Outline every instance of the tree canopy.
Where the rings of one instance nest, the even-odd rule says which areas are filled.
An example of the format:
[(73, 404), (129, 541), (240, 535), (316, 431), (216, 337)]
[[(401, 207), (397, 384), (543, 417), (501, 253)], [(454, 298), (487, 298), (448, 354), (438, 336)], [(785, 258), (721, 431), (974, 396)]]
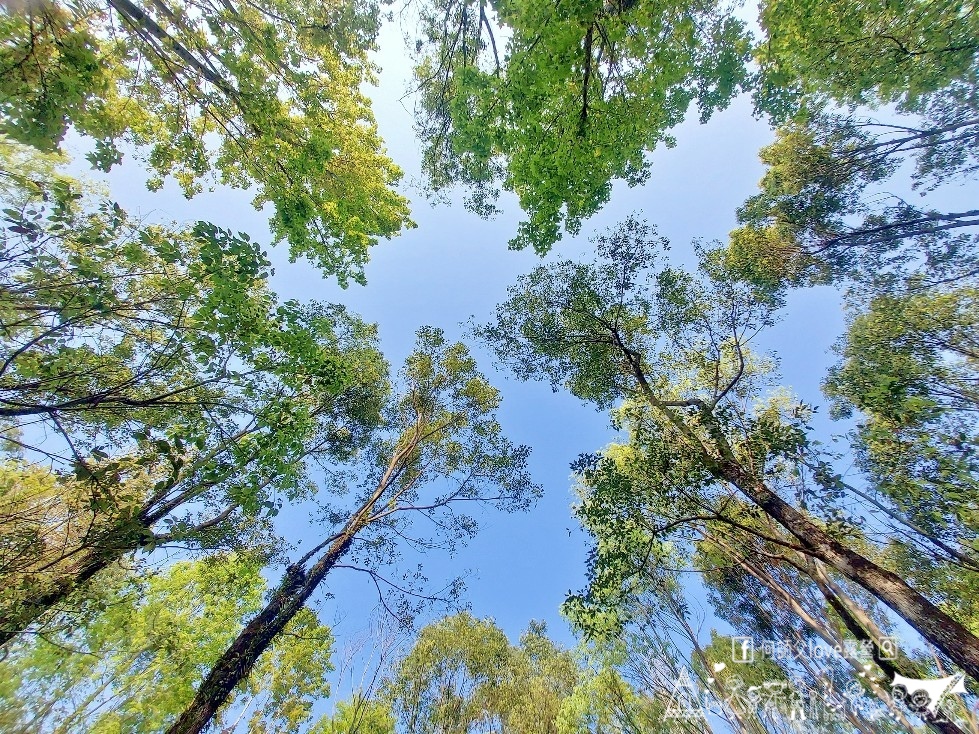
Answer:
[[(208, 672), (187, 708), (167, 730), (168, 734), (197, 734), (207, 726), (235, 687), (246, 678), (258, 660), (283, 632), (330, 573), (339, 568), (351, 568), (368, 574), (381, 594), (380, 583), (409, 596), (434, 598), (407, 584), (407, 589), (382, 577), (378, 568), (398, 560), (403, 548), (453, 550), (459, 543), (475, 536), (478, 521), (462, 507), (494, 506), (509, 512), (527, 509), (542, 490), (530, 478), (527, 470), (528, 446), (514, 446), (505, 436), (495, 414), (500, 394), (482, 376), (464, 344), (448, 342), (440, 329), (425, 327), (418, 331), (415, 350), (406, 359), (397, 393), (393, 394), (385, 406), (383, 423), (348, 467), (339, 466), (327, 484), (339, 498), (339, 507), (326, 507), (327, 534), (323, 540), (290, 565), (264, 608), (250, 620)], [(410, 600), (402, 596), (401, 623), (410, 623)], [(416, 526), (422, 522), (435, 529), (434, 537), (418, 536)], [(384, 604), (389, 613), (400, 614)]]
[[(66, 631), (39, 640), (35, 646), (16, 646), (3, 662), (4, 729), (11, 732), (44, 730), (110, 732), (121, 731), (156, 732), (192, 699), (194, 681), (213, 660), (244, 620), (260, 606), (265, 583), (260, 574), (262, 564), (252, 557), (229, 555), (192, 562), (177, 562), (161, 574), (143, 578), (121, 575), (104, 601), (104, 611), (78, 632)], [(291, 623), (289, 642), (270, 649), (221, 715), (227, 725), (242, 717), (253, 732), (281, 729), (294, 730), (310, 718), (311, 702), (330, 693), (326, 677), (331, 669), (332, 633), (307, 609)]]
[[(245, 0), (24, 0), (0, 8), (0, 730), (29, 733), (559, 734), (873, 734), (979, 732), (979, 256), (979, 211), (972, 200), (979, 159), (979, 27), (970, 2), (762, 0), (757, 9), (709, 0), (384, 0)], [(459, 184), (470, 212), (485, 218), (518, 201), (509, 248), (532, 249), (544, 260), (518, 277), (492, 315), (473, 315), (468, 331), (399, 321), (411, 348), (342, 305), (298, 297), (296, 269), (277, 279), (265, 246), (282, 244), (335, 285), (364, 284), (372, 246), (413, 226), (399, 165), (389, 157), (378, 129), (408, 130), (373, 118), (380, 59), (410, 72), (402, 110), (414, 119), (420, 162), (412, 185), (443, 202)], [(570, 625), (551, 636), (544, 622), (481, 616), (513, 600), (485, 600), (468, 612), (466, 586), (478, 577), (445, 564), (502, 512), (528, 511), (553, 483), (504, 427), (546, 407), (481, 372), (487, 353), (520, 381), (541, 381), (595, 408), (612, 430), (604, 446), (575, 446), (571, 515), (586, 537), (582, 580), (553, 605)], [(641, 186), (656, 176), (655, 155), (733, 104), (768, 133), (759, 183), (720, 231), (675, 250), (651, 223), (615, 208), (616, 185)], [(245, 188), (272, 219), (266, 235), (198, 220), (170, 222), (119, 204), (119, 168), (137, 170), (158, 202), (221, 187)], [(778, 328), (815, 299), (843, 319), (828, 359), (815, 353), (808, 334)], [(390, 636), (337, 652), (364, 606), (341, 573), (361, 582)], [(620, 223), (597, 235), (584, 258), (558, 260), (548, 252), (607, 206)], [(406, 269), (365, 307), (410, 312), (416, 273)], [(507, 538), (525, 581), (549, 575), (557, 561)], [(375, 54), (383, 25), (398, 18), (410, 46), (401, 57)], [(717, 168), (673, 173), (703, 183), (688, 209), (713, 207)], [(541, 539), (559, 523), (551, 505), (523, 528)], [(791, 343), (810, 361), (783, 371), (776, 351)], [(789, 385), (801, 377), (821, 380), (803, 399)], [(551, 431), (573, 441), (579, 427), (553, 419)], [(389, 353), (408, 354), (396, 374), (381, 347)], [(83, 179), (82, 159), (105, 180)], [(414, 257), (411, 268), (442, 267)]]
[(743, 25), (715, 2), (681, 3), (612, 2), (546, 3), (534, 0), (502, 3), (444, 0), (423, 6), (417, 44), (418, 130), (423, 147), (423, 169), (434, 192), (459, 182), (473, 188), (469, 204), (477, 212), (490, 213), (499, 188), (516, 193), (526, 216), (510, 246), (545, 253), (562, 237), (562, 231), (577, 235), (583, 222), (608, 202), (615, 179), (637, 185), (650, 177), (648, 156), (659, 144), (672, 145), (669, 131), (681, 122), (694, 101), (704, 121), (747, 86), (750, 44)]
[(12, 541), (5, 552), (2, 636), (5, 641), (98, 572), (130, 552), (167, 543), (199, 548), (232, 547), (269, 541), (261, 524), (285, 501), (310, 494), (309, 470), (315, 463), (348, 456), (378, 422), (386, 388), (386, 366), (376, 347), (374, 329), (336, 305), (279, 303), (267, 284), (271, 269), (264, 253), (250, 238), (200, 222), (186, 229), (141, 224), (108, 199), (88, 201), (76, 184), (55, 178), (16, 182), (9, 198), (3, 235), (3, 361), (0, 372), (0, 412), (9, 459), (4, 465), (3, 523)]
[(69, 127), (93, 141), (88, 160), (103, 171), (118, 163), (127, 147), (135, 150), (149, 175), (148, 186), (157, 190), (171, 176), (189, 197), (210, 182), (242, 188), (254, 187), (257, 209), (269, 202), (275, 208), (270, 224), (275, 242), (287, 241), (292, 257), (307, 257), (328, 275), (361, 281), (370, 245), (411, 225), (406, 200), (393, 189), (402, 172), (386, 155), (362, 84), (372, 82), (374, 70), (367, 56), (377, 32), (378, 8), (375, 3), (324, 2), (312, 5), (284, 2), (239, 5), (220, 2), (155, 2), (146, 7), (128, 0), (65, 3), (44, 1), (25, 3), (0, 16), (0, 32), (7, 41), (0, 52), (0, 132), (45, 151), (59, 148)]
[[(653, 264), (658, 240), (648, 226), (630, 219), (595, 242), (599, 258), (589, 265), (565, 261), (539, 267), (518, 281), (493, 321), (477, 331), (499, 357), (524, 379), (544, 379), (602, 407), (615, 407), (614, 421), (629, 432), (629, 444), (582, 458), (576, 466), (588, 490), (578, 513), (596, 537), (587, 592), (570, 598), (566, 608), (590, 634), (609, 634), (623, 623), (623, 601), (632, 591), (635, 576), (648, 566), (669, 565), (671, 547), (679, 540), (696, 541), (703, 523), (720, 523), (798, 555), (792, 562), (828, 588), (827, 601), (839, 602), (839, 594), (823, 576), (835, 574), (890, 607), (944, 655), (969, 671), (968, 647), (976, 645), (973, 621), (936, 594), (928, 595), (904, 581), (880, 549), (867, 542), (841, 508), (842, 487), (834, 475), (827, 477), (819, 452), (807, 435), (811, 408), (779, 393), (765, 399), (761, 391), (772, 384), (771, 363), (749, 350), (748, 343), (773, 322), (776, 303), (725, 272), (722, 251), (703, 251), (700, 277)], [(878, 629), (854, 616), (853, 626), (879, 647)], [(950, 546), (938, 537), (929, 550), (945, 563)], [(976, 563), (967, 551), (952, 549), (955, 562)], [(892, 515), (917, 530), (914, 524), (895, 511)], [(815, 478), (816, 490), (805, 488)]]

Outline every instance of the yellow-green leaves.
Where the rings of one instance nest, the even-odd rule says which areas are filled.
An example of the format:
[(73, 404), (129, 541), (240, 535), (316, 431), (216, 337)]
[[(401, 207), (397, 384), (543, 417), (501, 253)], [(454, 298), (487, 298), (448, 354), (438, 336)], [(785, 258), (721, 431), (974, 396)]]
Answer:
[(411, 734), (462, 734), (480, 727), (522, 734), (557, 734), (557, 719), (563, 703), (580, 677), (575, 659), (547, 638), (542, 625), (533, 623), (517, 645), (511, 645), (502, 630), (490, 620), (478, 620), (465, 612), (431, 623), (421, 631), (413, 648), (397, 667), (385, 690), (385, 697)]
[(975, 81), (977, 43), (979, 21), (967, 2), (936, 3), (925, 0), (862, 0), (844, 3), (822, 3), (809, 0), (770, 0), (761, 4), (761, 22), (767, 38), (756, 50), (771, 96), (760, 104), (784, 113), (775, 99), (793, 91), (818, 95), (827, 95), (845, 104), (903, 103), (908, 105), (958, 79)]
[(105, 171), (121, 159), (119, 144), (133, 144), (149, 169), (149, 188), (158, 189), (170, 175), (190, 197), (216, 182), (255, 190), (255, 207), (273, 204), (272, 230), (276, 241), (288, 242), (292, 257), (305, 257), (344, 285), (351, 277), (361, 283), (370, 245), (411, 225), (407, 200), (393, 190), (402, 173), (385, 153), (362, 85), (373, 78), (367, 55), (376, 33), (376, 9), (372, 4), (318, 3), (312, 8), (285, 1), (236, 7), (216, 1), (188, 6), (178, 0), (145, 8), (128, 1), (65, 3), (43, 1), (3, 15), (0, 24), (9, 41), (0, 52), (0, 131), (44, 150), (56, 149), (69, 126), (96, 142), (88, 160)]
[[(75, 632), (57, 632), (31, 646), (15, 647), (0, 665), (1, 677), (22, 683), (0, 691), (13, 711), (27, 703), (18, 726), (32, 728), (45, 721), (55, 731), (85, 730), (105, 734), (157, 732), (165, 728), (189, 701), (202, 674), (246, 620), (260, 608), (265, 584), (260, 574), (261, 564), (246, 556), (227, 555), (193, 562), (179, 561), (160, 573), (113, 586), (104, 607)], [(294, 731), (309, 720), (312, 701), (330, 693), (324, 678), (331, 670), (332, 633), (307, 609), (294, 618), (286, 634), (262, 657), (223, 716), (230, 725), (241, 711), (234, 704), (248, 707), (251, 731), (278, 729)]]
[(831, 370), (824, 388), (840, 413), (850, 415), (855, 407), (863, 415), (855, 439), (861, 466), (872, 477), (877, 487), (924, 527), (963, 528), (974, 534), (977, 527), (976, 474), (979, 469), (974, 413), (979, 400), (977, 385), (977, 291), (973, 286), (954, 289), (880, 294), (870, 301), (865, 311), (856, 313), (838, 346), (841, 362)]
[(343, 700), (337, 704), (335, 713), (331, 716), (320, 719), (310, 731), (310, 734), (348, 734), (355, 731), (359, 734), (395, 734), (395, 720), (386, 703), (365, 698), (356, 693), (349, 702)]
[[(5, 439), (3, 449), (23, 463), (52, 462), (52, 484), (61, 490), (72, 533), (64, 533), (57, 521), (12, 520), (11, 535), (36, 534), (54, 539), (49, 551), (26, 556), (17, 570), (17, 610), (6, 609), (0, 640), (9, 640), (125, 555), (167, 543), (186, 548), (263, 547), (276, 543), (265, 525), (285, 501), (311, 492), (308, 461), (345, 458), (358, 449), (378, 424), (387, 391), (387, 366), (376, 347), (376, 331), (338, 305), (278, 303), (268, 286), (269, 262), (261, 248), (247, 237), (202, 222), (188, 228), (136, 223), (113, 201), (83, 198), (77, 187), (38, 164), (30, 181), (17, 177), (6, 187), (0, 243), (6, 265), (0, 278), (0, 311), (5, 327), (0, 340), (0, 423)], [(74, 497), (91, 498), (78, 508)]]

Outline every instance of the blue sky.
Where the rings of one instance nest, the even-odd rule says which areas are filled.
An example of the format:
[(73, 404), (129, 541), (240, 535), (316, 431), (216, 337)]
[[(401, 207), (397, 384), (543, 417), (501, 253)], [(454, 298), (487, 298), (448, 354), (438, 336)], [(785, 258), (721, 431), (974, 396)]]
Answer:
[[(468, 318), (486, 321), (513, 281), (542, 260), (531, 252), (511, 252), (506, 247), (521, 217), (513, 196), (501, 200), (502, 215), (487, 222), (465, 211), (455, 196), (451, 205), (430, 206), (417, 187), (419, 152), (412, 130), (411, 99), (402, 101), (410, 69), (398, 28), (390, 25), (382, 35), (378, 60), (383, 69), (380, 87), (370, 91), (381, 132), (393, 159), (406, 171), (403, 192), (411, 198), (417, 228), (374, 248), (367, 272), (368, 286), (342, 290), (304, 262), (290, 264), (282, 247), (269, 250), (276, 266), (275, 287), (281, 297), (341, 302), (368, 320), (378, 323), (384, 352), (395, 369), (410, 350), (416, 328), (426, 324), (442, 327), (452, 338), (462, 338)], [(513, 639), (534, 619), (545, 619), (553, 636), (569, 645), (574, 641), (557, 611), (567, 592), (582, 587), (587, 543), (570, 514), (572, 497), (569, 465), (579, 453), (601, 449), (613, 437), (606, 416), (543, 384), (522, 384), (495, 370), (489, 356), (476, 350), (481, 368), (503, 392), (502, 424), (513, 441), (533, 446), (531, 465), (536, 480), (545, 486), (545, 498), (526, 515), (497, 514), (485, 518), (479, 538), (453, 557), (405, 557), (406, 569), (423, 562), (434, 585), (458, 574), (466, 577), (473, 614), (493, 617)], [(581, 237), (562, 241), (545, 260), (588, 257), (590, 237), (638, 211), (673, 242), (672, 257), (677, 264), (692, 264), (691, 239), (723, 239), (735, 225), (735, 209), (754, 189), (763, 171), (756, 152), (773, 137), (766, 123), (752, 119), (750, 101), (743, 98), (702, 126), (692, 119), (675, 131), (677, 147), (654, 153), (651, 179), (645, 186), (633, 188), (617, 184), (609, 206), (587, 223)], [(836, 294), (818, 289), (794, 294), (784, 320), (765, 337), (764, 346), (778, 353), (785, 381), (806, 401), (820, 403), (819, 382), (833, 358), (828, 350), (844, 325)], [(267, 215), (252, 209), (248, 192), (221, 189), (186, 202), (172, 183), (159, 194), (147, 193), (138, 166), (131, 161), (109, 177), (112, 196), (128, 209), (153, 219), (188, 221), (203, 219), (268, 240)], [(338, 638), (357, 636), (376, 601), (373, 585), (361, 575), (337, 573), (326, 582), (334, 599), (320, 605), (325, 621), (335, 624)], [(305, 508), (295, 508), (282, 514), (281, 529), (295, 538), (311, 538), (315, 527), (306, 522)]]

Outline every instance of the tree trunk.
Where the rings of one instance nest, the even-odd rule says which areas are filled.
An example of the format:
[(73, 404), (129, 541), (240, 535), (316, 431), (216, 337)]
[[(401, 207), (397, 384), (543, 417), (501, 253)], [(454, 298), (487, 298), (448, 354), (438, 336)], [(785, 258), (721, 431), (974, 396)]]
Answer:
[(639, 356), (620, 346), (623, 350), (630, 370), (634, 373), (643, 393), (653, 408), (658, 410), (686, 437), (698, 446), (709, 469), (716, 478), (736, 486), (744, 495), (801, 542), (807, 553), (827, 564), (845, 577), (861, 586), (896, 612), (925, 639), (949, 658), (975, 680), (979, 682), (979, 638), (917, 591), (898, 575), (885, 569), (833, 538), (804, 514), (783, 499), (752, 473), (742, 467), (713, 413), (713, 406), (698, 400), (689, 402), (689, 407), (699, 407), (699, 417), (715, 445), (718, 455), (713, 454), (683, 417), (674, 412), (674, 406), (658, 400), (642, 371)]
[(164, 48), (170, 47), (180, 59), (207, 81), (231, 96), (235, 96), (234, 91), (214, 70), (208, 68), (199, 60), (184, 46), (173, 38), (154, 20), (140, 8), (129, 0), (109, 0), (109, 5), (119, 13), (128, 23), (149, 33), (162, 44)]
[(896, 612), (928, 641), (945, 654), (975, 680), (979, 680), (979, 639), (953, 618), (927, 599), (896, 574), (885, 569), (831, 537), (825, 531), (747, 472), (735, 460), (721, 459), (714, 464), (721, 478), (731, 483), (799, 540), (811, 555), (826, 563), (847, 578), (863, 587)]
[[(300, 609), (329, 572), (350, 548), (357, 534), (378, 518), (372, 514), (388, 488), (398, 477), (420, 442), (433, 434), (426, 432), (427, 419), (420, 413), (409, 439), (398, 445), (374, 491), (347, 520), (341, 531), (325, 540), (288, 569), (273, 597), (263, 610), (249, 622), (213, 666), (199, 687), (194, 699), (165, 734), (199, 734), (208, 724), (236, 686), (247, 678), (258, 659)], [(325, 547), (325, 551), (307, 572), (302, 571), (305, 564)]]
[(56, 565), (76, 553), (84, 553), (84, 560), (79, 564), (74, 564), (79, 570), (64, 573), (54, 583), (53, 588), (22, 603), (21, 611), (9, 617), (0, 617), (0, 649), (6, 645), (19, 634), (36, 622), (48, 611), (65, 600), (99, 573), (118, 561), (128, 553), (137, 551), (159, 539), (152, 531), (152, 527), (176, 508), (191, 501), (211, 485), (204, 484), (182, 492), (168, 502), (158, 505), (158, 497), (152, 497), (140, 507), (135, 515), (118, 516), (113, 519), (102, 519), (108, 525), (86, 537), (75, 550), (65, 554), (50, 565)]
[[(57, 605), (65, 601), (77, 590), (87, 583), (96, 575), (109, 567), (129, 552), (135, 551), (147, 544), (147, 537), (142, 530), (135, 532), (123, 534), (115, 538), (108, 534), (98, 541), (87, 543), (90, 547), (85, 553), (85, 557), (78, 570), (73, 572), (66, 572), (55, 581), (53, 587), (42, 593), (21, 603), (20, 608), (16, 613), (8, 617), (0, 618), (0, 648), (2, 648)], [(112, 542), (107, 542), (110, 537)]]
[[(889, 660), (881, 653), (880, 640), (863, 626), (851, 609), (852, 600), (842, 597), (837, 590), (832, 589), (814, 574), (811, 577), (829, 605), (838, 615), (849, 632), (859, 641), (870, 643), (874, 661), (884, 673), (890, 675), (893, 681), (898, 674), (908, 678), (919, 678), (921, 674), (906, 657), (902, 655), (900, 660)], [(905, 704), (932, 729), (943, 734), (966, 734), (963, 730), (954, 723), (944, 718), (940, 711), (934, 715), (924, 707), (915, 707), (905, 700)]]
[[(797, 587), (792, 586), (796, 593), (777, 581), (766, 568), (753, 562), (715, 535), (707, 534), (705, 538), (726, 550), (744, 571), (770, 590), (782, 607), (802, 621), (805, 625), (830, 647), (838, 649), (840, 655), (856, 675), (864, 671), (859, 659), (849, 655), (842, 644), (843, 640), (837, 640), (830, 629), (821, 620), (814, 617), (802, 604), (797, 597), (800, 596)], [(897, 721), (910, 731), (912, 727), (910, 723), (888, 693), (878, 684), (870, 681), (871, 692), (892, 712)], [(847, 714), (852, 723), (859, 720), (851, 717), (851, 713), (847, 708)], [(854, 725), (860, 728), (864, 726), (862, 722)]]
[(359, 527), (349, 528), (336, 539), (306, 574), (297, 566), (290, 567), (271, 600), (261, 612), (249, 622), (214, 665), (198, 689), (194, 699), (175, 723), (167, 730), (167, 734), (197, 734), (205, 728), (236, 686), (247, 678), (258, 659), (301, 608), (315, 589), (337, 562), (348, 550)]

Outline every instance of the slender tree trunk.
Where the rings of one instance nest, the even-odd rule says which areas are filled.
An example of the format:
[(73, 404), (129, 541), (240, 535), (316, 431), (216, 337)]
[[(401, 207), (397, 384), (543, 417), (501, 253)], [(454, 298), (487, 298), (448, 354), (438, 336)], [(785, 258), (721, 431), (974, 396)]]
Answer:
[[(717, 673), (713, 671), (711, 664), (699, 642), (696, 633), (689, 624), (685, 617), (682, 609), (675, 608), (671, 607), (671, 611), (683, 628), (686, 635), (692, 646), (693, 652), (700, 662), (705, 675), (714, 679), (712, 684), (704, 684), (709, 689), (716, 689), (712, 691), (717, 699), (722, 702), (726, 700), (726, 686)], [(724, 706), (722, 710), (722, 716), (728, 724), (743, 734), (750, 734), (758, 731), (757, 720), (746, 719), (732, 706)], [(727, 716), (728, 711), (733, 716), (734, 722)]]
[(226, 93), (234, 93), (229, 85), (213, 70), (208, 68), (184, 46), (173, 38), (154, 20), (139, 7), (129, 0), (108, 0), (110, 6), (114, 9), (130, 24), (147, 32), (166, 47), (170, 46), (180, 59), (207, 81), (213, 84)]
[[(901, 660), (891, 660), (882, 654), (879, 635), (865, 627), (855, 613), (853, 600), (846, 596), (838, 588), (832, 588), (821, 579), (817, 571), (811, 577), (829, 605), (838, 615), (849, 632), (859, 641), (869, 643), (873, 652), (873, 659), (880, 669), (894, 680), (896, 675), (912, 678), (920, 677), (921, 673), (912, 662), (901, 656)], [(966, 734), (962, 729), (939, 713), (933, 714), (923, 707), (917, 708), (906, 703), (930, 728), (943, 734)]]
[[(114, 676), (107, 675), (101, 684), (89, 692), (83, 701), (79, 703), (69, 715), (59, 721), (57, 727), (53, 729), (52, 734), (69, 734), (73, 731), (78, 731), (80, 727), (76, 727), (76, 724), (88, 720), (88, 724), (85, 728), (90, 728), (92, 714), (105, 705), (104, 701), (91, 712), (87, 711), (88, 707), (106, 690), (115, 682)], [(126, 663), (126, 667), (133, 664), (141, 654), (137, 652), (129, 657)], [(64, 697), (70, 700), (70, 696)]]
[[(844, 717), (855, 729), (863, 734), (880, 734), (878, 730), (869, 725), (855, 714), (848, 705), (844, 705), (841, 712)], [(814, 681), (823, 680), (824, 684), (827, 682), (825, 674), (817, 671), (809, 661), (802, 657), (798, 661), (801, 666), (807, 671)], [(911, 733), (914, 729), (902, 713), (897, 720)], [(901, 714), (892, 705), (888, 705), (889, 710), (896, 714)], [(802, 643), (802, 636), (794, 629), (797, 638), (797, 642)]]
[[(261, 612), (249, 622), (214, 665), (198, 688), (194, 700), (165, 734), (199, 734), (208, 724), (236, 686), (246, 679), (260, 656), (303, 606), (312, 593), (350, 548), (356, 535), (377, 518), (373, 512), (387, 489), (400, 475), (408, 459), (420, 443), (433, 434), (427, 431), (427, 419), (421, 413), (407, 440), (399, 443), (374, 491), (347, 520), (341, 531), (327, 539), (290, 567), (271, 600)], [(307, 573), (302, 569), (308, 561), (325, 546), (326, 549)], [(394, 503), (399, 495), (395, 494), (390, 501)]]
[[(920, 671), (907, 667), (910, 661), (893, 661), (885, 659), (880, 652), (879, 637), (875, 639), (874, 630), (879, 634), (878, 627), (866, 628), (858, 617), (869, 620), (869, 616), (861, 612), (854, 615), (853, 600), (843, 594), (839, 587), (829, 588), (812, 559), (807, 559), (812, 569), (808, 574), (828, 604), (840, 617), (848, 631), (859, 641), (869, 642), (872, 647), (874, 660), (882, 671), (893, 678), (896, 673), (910, 678), (920, 677)], [(733, 553), (736, 561), (742, 568), (771, 591), (799, 618), (831, 647), (835, 647), (843, 641), (836, 640), (824, 626), (807, 612), (790, 592), (779, 584), (764, 570), (739, 555), (723, 541), (711, 536), (711, 541), (721, 545)], [(914, 713), (922, 718), (930, 728), (943, 734), (965, 734), (958, 726), (939, 715), (934, 717), (927, 711), (914, 709)], [(872, 683), (871, 688), (875, 695), (890, 708), (896, 707), (893, 701), (877, 684)], [(860, 662), (840, 653), (856, 674), (862, 672)], [(904, 725), (910, 729), (910, 724), (901, 714), (900, 719)]]
[[(836, 638), (826, 624), (812, 615), (798, 600), (799, 593), (794, 594), (776, 579), (771, 574), (765, 567), (752, 562), (730, 545), (715, 535), (709, 534), (707, 538), (727, 551), (743, 570), (771, 591), (781, 606), (799, 619), (813, 632), (830, 647), (839, 649), (839, 654), (856, 675), (864, 671), (859, 660), (848, 655), (840, 640)], [(910, 731), (913, 727), (888, 693), (877, 682), (870, 681), (870, 687), (875, 696), (892, 712), (897, 720)]]

